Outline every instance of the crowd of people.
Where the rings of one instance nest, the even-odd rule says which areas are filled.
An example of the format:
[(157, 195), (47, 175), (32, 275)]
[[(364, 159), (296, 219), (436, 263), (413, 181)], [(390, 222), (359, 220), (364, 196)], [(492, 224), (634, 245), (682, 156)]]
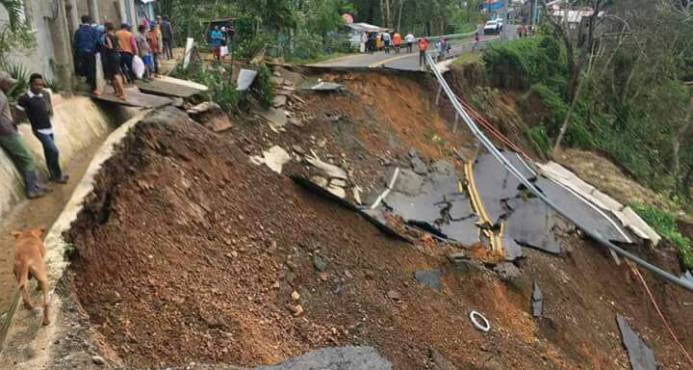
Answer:
[[(426, 56), (431, 42), (425, 37), (416, 38), (411, 32), (403, 37), (397, 30), (393, 32), (366, 32), (362, 34), (361, 45), (362, 52), (367, 53), (372, 53), (382, 51), (386, 54), (394, 53), (399, 55), (404, 44), (407, 53), (412, 53), (415, 43), (419, 51), (419, 62), (420, 66), (424, 66), (426, 62)], [(434, 46), (436, 52), (434, 56), (439, 61), (445, 59), (451, 48), (450, 44), (444, 37), (440, 37)]]
[(229, 47), (231, 46), (235, 31), (233, 27), (221, 26), (215, 26), (210, 28), (209, 35), (209, 43), (213, 55), (215, 60), (220, 61), (224, 57), (229, 54)]
[[(97, 86), (97, 61), (101, 60), (104, 76), (113, 86), (116, 96), (122, 99), (126, 99), (124, 83), (139, 78), (147, 79), (158, 73), (159, 58), (173, 59), (173, 27), (166, 18), (158, 17), (156, 21), (138, 25), (136, 34), (132, 32), (132, 27), (125, 22), (117, 29), (110, 21), (101, 25), (93, 23), (89, 16), (83, 16), (81, 25), (75, 32), (73, 41), (74, 59), (77, 75), (85, 77), (92, 93), (97, 96), (101, 94)], [(18, 129), (13, 109), (24, 113), (30, 124), (34, 135), (42, 145), (49, 175), (48, 180), (58, 184), (66, 184), (70, 177), (64, 173), (59, 160), (60, 153), (55, 141), (55, 134), (52, 121), (53, 109), (50, 91), (45, 88), (45, 82), (42, 75), (35, 73), (29, 76), (29, 89), (18, 98), (15, 106), (11, 106), (6, 94), (15, 88), (18, 82), (6, 72), (0, 70), (0, 145), (14, 163), (24, 182), (26, 196), (30, 199), (40, 198), (49, 192), (50, 188), (39, 180), (34, 159)], [(139, 62), (144, 70), (142, 74), (137, 73)]]
[(105, 79), (112, 84), (116, 96), (121, 99), (126, 99), (124, 84), (139, 79), (147, 80), (159, 73), (159, 62), (160, 58), (168, 59), (173, 58), (173, 27), (166, 17), (159, 16), (155, 21), (144, 21), (134, 33), (131, 25), (124, 23), (120, 24), (118, 28), (112, 22), (107, 22), (102, 25), (94, 23), (90, 16), (84, 15), (81, 19), (82, 23), (75, 32), (73, 43), (73, 48), (75, 55), (75, 66), (77, 75), (85, 77), (93, 94), (97, 96), (101, 94), (97, 86), (97, 55), (100, 56)]

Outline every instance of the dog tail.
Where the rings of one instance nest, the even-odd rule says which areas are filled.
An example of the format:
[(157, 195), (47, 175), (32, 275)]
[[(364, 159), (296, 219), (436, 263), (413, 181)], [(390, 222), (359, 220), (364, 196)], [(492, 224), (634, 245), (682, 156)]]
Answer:
[(25, 263), (21, 265), (18, 276), (18, 282), (19, 288), (20, 290), (24, 289), (27, 285), (28, 284), (29, 272), (29, 265)]

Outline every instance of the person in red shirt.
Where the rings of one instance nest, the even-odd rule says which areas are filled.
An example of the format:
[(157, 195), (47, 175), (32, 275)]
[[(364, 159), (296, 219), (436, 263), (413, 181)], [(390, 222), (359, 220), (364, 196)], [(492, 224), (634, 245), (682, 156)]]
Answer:
[(418, 42), (419, 54), (419, 63), (420, 67), (424, 66), (426, 62), (426, 55), (429, 44), (429, 40), (425, 37), (421, 37)]
[(402, 40), (402, 38), (401, 34), (397, 31), (395, 33), (393, 37), (393, 44), (395, 51), (396, 54), (399, 54)]

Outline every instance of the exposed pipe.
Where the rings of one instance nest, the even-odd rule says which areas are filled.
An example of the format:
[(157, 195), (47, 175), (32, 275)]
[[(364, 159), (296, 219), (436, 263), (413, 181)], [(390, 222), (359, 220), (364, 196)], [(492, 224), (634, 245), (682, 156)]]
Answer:
[(628, 259), (658, 276), (672, 283), (680, 286), (693, 293), (693, 283), (689, 282), (670, 273), (650, 263), (630, 252), (612, 243), (600, 234), (584, 227), (566, 211), (561, 208), (545, 195), (517, 169), (500, 152), (478, 127), (462, 106), (454, 93), (440, 72), (431, 56), (427, 53), (426, 58), (431, 69), (448, 98), (456, 110), (470, 130), (491, 154), (504, 165), (504, 167), (534, 194), (538, 198), (545, 202), (551, 208), (574, 224), (580, 229), (603, 246)]

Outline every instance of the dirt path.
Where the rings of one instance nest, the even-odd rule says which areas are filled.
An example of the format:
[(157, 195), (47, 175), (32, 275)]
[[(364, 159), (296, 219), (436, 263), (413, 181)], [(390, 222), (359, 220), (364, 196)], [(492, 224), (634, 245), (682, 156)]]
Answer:
[[(65, 172), (71, 176), (69, 183), (65, 185), (50, 185), (52, 192), (45, 197), (35, 200), (24, 200), (13, 209), (0, 223), (0, 312), (2, 316), (0, 328), (4, 327), (8, 312), (16, 296), (16, 282), (13, 275), (14, 247), (14, 241), (11, 235), (11, 231), (37, 227), (49, 229), (61, 212), (87, 167), (93, 154), (101, 144), (96, 143), (86, 149), (65, 167)], [(5, 332), (1, 332), (0, 341), (4, 339)], [(36, 160), (43, 161), (42, 157)]]

